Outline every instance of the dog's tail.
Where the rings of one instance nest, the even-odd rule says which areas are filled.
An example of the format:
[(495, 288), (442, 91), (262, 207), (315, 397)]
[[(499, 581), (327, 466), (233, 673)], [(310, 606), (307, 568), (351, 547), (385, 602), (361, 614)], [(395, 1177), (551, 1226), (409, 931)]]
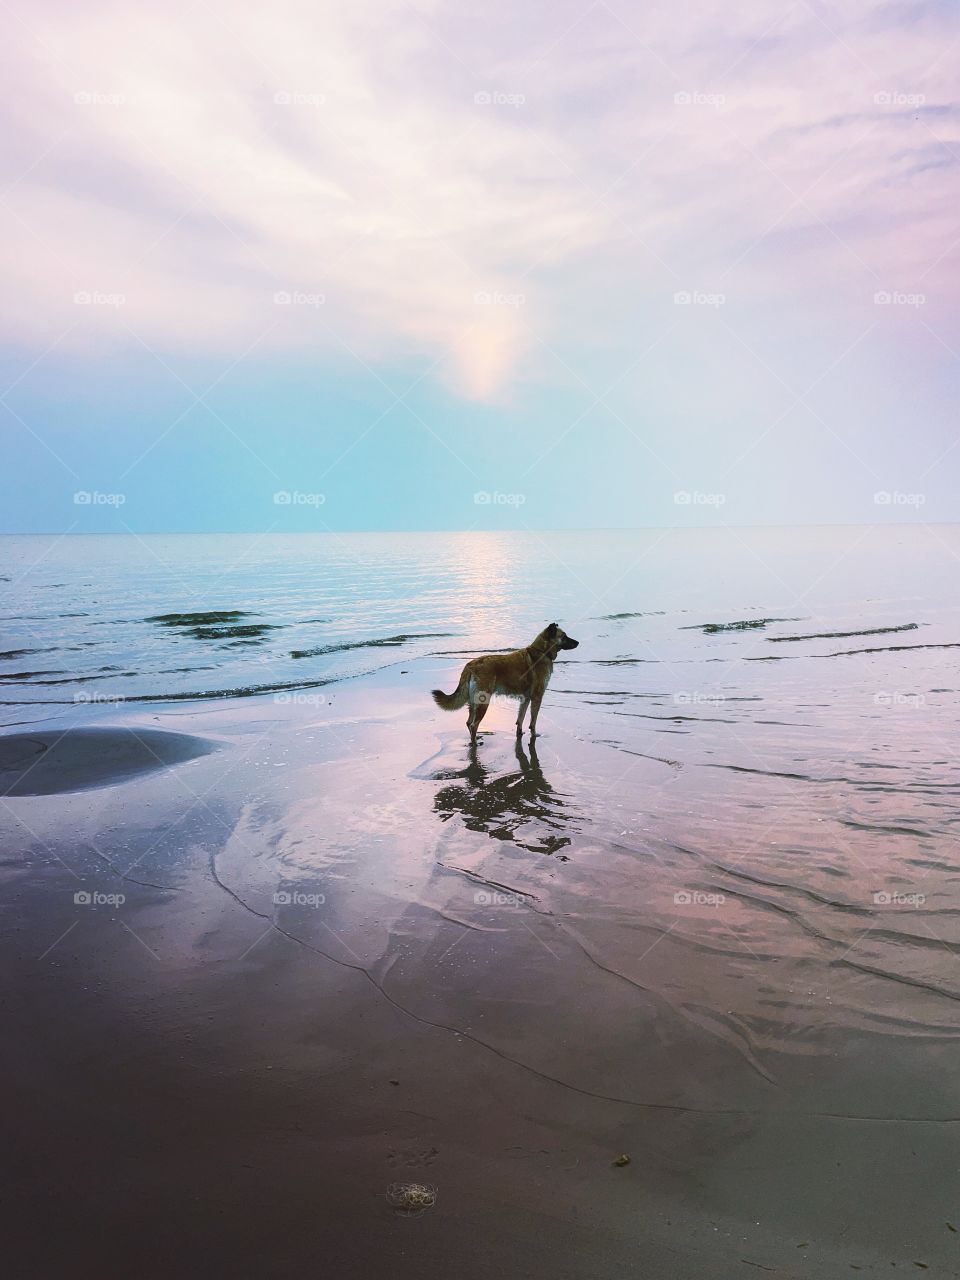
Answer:
[(432, 695), (437, 705), (445, 711), (454, 711), (464, 706), (468, 699), (469, 674), (467, 668), (463, 669), (458, 686), (452, 694), (447, 694), (437, 688), (432, 691)]

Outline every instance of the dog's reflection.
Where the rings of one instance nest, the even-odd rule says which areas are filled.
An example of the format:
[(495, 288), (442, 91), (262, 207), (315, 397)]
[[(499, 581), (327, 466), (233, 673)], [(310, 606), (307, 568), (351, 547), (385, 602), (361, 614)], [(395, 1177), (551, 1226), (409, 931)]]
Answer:
[(544, 776), (535, 745), (531, 742), (527, 753), (519, 736), (514, 743), (519, 770), (497, 775), (480, 761), (476, 743), (469, 745), (467, 767), (437, 775), (446, 782), (435, 795), (434, 808), (444, 822), (458, 814), (469, 830), (486, 833), (493, 838), (512, 842), (533, 852), (555, 854), (571, 843), (569, 835), (558, 834), (578, 818), (567, 797), (556, 790)]

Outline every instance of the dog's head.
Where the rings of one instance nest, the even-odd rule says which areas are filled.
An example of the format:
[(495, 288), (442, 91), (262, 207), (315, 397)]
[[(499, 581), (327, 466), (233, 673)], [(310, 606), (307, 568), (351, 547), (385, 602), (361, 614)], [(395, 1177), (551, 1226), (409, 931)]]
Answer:
[(575, 649), (579, 645), (578, 641), (570, 637), (554, 622), (549, 625), (543, 634), (549, 645), (554, 651)]

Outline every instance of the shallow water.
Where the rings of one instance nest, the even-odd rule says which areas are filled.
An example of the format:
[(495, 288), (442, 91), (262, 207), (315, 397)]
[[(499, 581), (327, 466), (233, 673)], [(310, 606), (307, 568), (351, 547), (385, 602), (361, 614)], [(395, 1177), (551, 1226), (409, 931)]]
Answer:
[[(851, 703), (840, 718), (877, 720), (924, 697), (927, 710), (946, 705), (954, 690), (960, 536), (957, 526), (850, 528), (499, 534), (0, 537), (0, 689), (5, 722), (29, 716), (26, 705), (181, 699), (313, 688), (433, 651), (461, 655), (524, 643), (554, 617), (583, 644), (553, 680), (555, 694), (637, 714), (672, 712), (664, 732), (679, 733), (682, 725), (735, 721), (749, 726), (750, 740), (776, 752), (781, 735), (758, 728), (776, 707), (799, 723), (833, 691), (871, 695), (867, 706)], [(777, 674), (745, 663), (778, 663)]]
[[(639, 1092), (624, 1078), (623, 1021), (641, 989), (689, 1029), (733, 1055), (744, 1081), (724, 1076), (726, 1104), (743, 1105), (753, 1089), (802, 1088), (811, 1062), (821, 1062), (809, 1111), (924, 1117), (954, 1114), (957, 1101), (936, 1061), (958, 1036), (960, 905), (955, 737), (960, 639), (960, 528), (952, 527), (607, 533), (5, 539), (0, 542), (3, 722), (77, 724), (124, 714), (181, 715), (224, 693), (245, 698), (252, 717), (296, 703), (321, 713), (347, 681), (386, 666), (415, 693), (436, 750), (408, 760), (390, 782), (355, 761), (377, 747), (346, 728), (339, 758), (316, 773), (323, 808), (250, 826), (231, 876), (242, 887), (251, 848), (264, 849), (257, 875), (310, 887), (360, 875), (396, 904), (412, 899), (454, 920), (449, 1019), (460, 1022), (469, 1002), (460, 929), (509, 931), (513, 999), (528, 1005), (521, 1024), (485, 998), (489, 1039), (503, 1048), (535, 1039), (538, 964), (562, 947), (571, 965), (603, 973), (604, 1000), (577, 996), (578, 1016), (595, 1045), (612, 1033), (607, 1064), (570, 1067), (579, 1084), (616, 1098)], [(557, 666), (542, 715), (540, 742), (516, 748), (502, 716), (471, 754), (460, 720), (433, 710), (426, 693), (435, 679), (453, 688), (463, 656), (524, 642), (554, 617), (581, 645)], [(884, 1044), (890, 1070), (873, 1075), (864, 1067), (864, 1045)], [(707, 1088), (697, 1071), (687, 1089), (677, 1076), (675, 1096), (691, 1103)], [(410, 998), (422, 1000), (424, 955), (410, 966)], [(609, 975), (622, 983), (625, 1006), (610, 1013)], [(405, 854), (384, 860), (370, 843), (383, 838)], [(549, 1028), (531, 1055), (549, 1066)], [(403, 988), (404, 969), (391, 961), (391, 984)], [(300, 827), (325, 833), (303, 846)], [(365, 927), (346, 918), (347, 936)]]

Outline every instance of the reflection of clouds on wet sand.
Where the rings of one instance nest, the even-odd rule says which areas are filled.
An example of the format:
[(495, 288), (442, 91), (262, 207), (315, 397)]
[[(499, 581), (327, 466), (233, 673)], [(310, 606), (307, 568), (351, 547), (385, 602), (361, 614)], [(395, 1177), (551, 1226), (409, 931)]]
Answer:
[(535, 745), (531, 741), (528, 751), (518, 738), (514, 744), (516, 767), (502, 772), (482, 762), (476, 744), (468, 747), (468, 764), (462, 768), (442, 768), (433, 773), (433, 779), (443, 783), (434, 796), (434, 810), (444, 822), (458, 815), (468, 830), (485, 833), (496, 839), (512, 842), (533, 852), (556, 854), (571, 843), (571, 835), (563, 834), (568, 828), (575, 829), (580, 817), (569, 796), (556, 790), (544, 775)]

